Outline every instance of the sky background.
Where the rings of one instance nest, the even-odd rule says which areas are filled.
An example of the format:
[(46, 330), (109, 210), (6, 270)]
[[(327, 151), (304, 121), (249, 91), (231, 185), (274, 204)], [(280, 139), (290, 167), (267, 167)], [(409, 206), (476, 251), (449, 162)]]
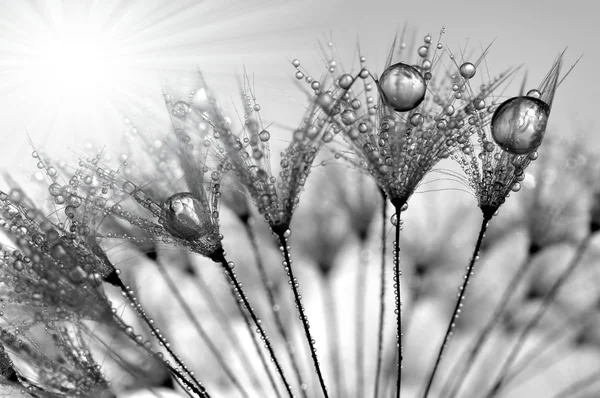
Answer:
[(592, 1), (427, 1), (286, 0), (133, 1), (18, 1), (0, 0), (0, 134), (5, 150), (0, 165), (33, 167), (27, 135), (39, 147), (58, 157), (83, 147), (90, 140), (118, 150), (125, 116), (158, 133), (165, 127), (160, 120), (165, 114), (161, 91), (163, 86), (176, 85), (180, 77), (200, 67), (222, 102), (238, 102), (237, 80), (245, 68), (254, 81), (255, 92), (265, 118), (292, 127), (299, 122), (306, 99), (296, 85), (290, 60), (297, 58), (318, 77), (323, 70), (317, 43), (332, 39), (341, 57), (351, 64), (358, 40), (372, 70), (380, 73), (394, 36), (406, 24), (420, 41), (429, 32), (435, 40), (443, 26), (446, 31), (440, 42), (457, 54), (466, 46), (478, 55), (483, 47), (494, 42), (486, 59), (491, 75), (523, 63), (528, 71), (528, 88), (536, 87), (549, 69), (558, 53), (568, 46), (564, 71), (582, 55), (581, 61), (559, 89), (554, 103), (549, 130), (551, 134), (573, 135), (581, 131), (587, 132), (591, 143), (600, 144), (595, 132), (600, 79), (593, 76), (600, 68), (600, 47), (597, 42), (597, 18), (599, 5)]

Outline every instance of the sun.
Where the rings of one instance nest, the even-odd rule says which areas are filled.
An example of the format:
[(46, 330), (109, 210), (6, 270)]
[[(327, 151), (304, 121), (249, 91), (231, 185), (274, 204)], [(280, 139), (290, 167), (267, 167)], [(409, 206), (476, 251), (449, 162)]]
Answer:
[(66, 24), (42, 36), (32, 38), (31, 48), (24, 63), (22, 72), (31, 91), (38, 90), (49, 93), (54, 93), (60, 99), (59, 106), (68, 102), (72, 111), (73, 105), (77, 108), (91, 104), (98, 99), (107, 97), (132, 78), (132, 63), (124, 54), (120, 38), (111, 35), (95, 26), (91, 26), (78, 21)]
[[(261, 57), (252, 57), (253, 51), (263, 56), (274, 51), (273, 40), (282, 36), (296, 24), (308, 29), (297, 17), (297, 10), (305, 8), (305, 0), (177, 0), (22, 0), (18, 1), (0, 1), (0, 142), (10, 140), (13, 151), (0, 157), (0, 165), (12, 165), (15, 158), (21, 160), (18, 154), (30, 153), (28, 137), (40, 148), (59, 157), (83, 146), (89, 141), (113, 151), (122, 150), (118, 146), (125, 128), (124, 120), (144, 119), (148, 125), (158, 125), (147, 117), (164, 113), (163, 86), (170, 83), (167, 79), (200, 69), (205, 76), (216, 75), (218, 84), (231, 80), (247, 59), (257, 59), (254, 69), (271, 79), (273, 68)], [(278, 40), (283, 49), (288, 47), (287, 40)], [(281, 54), (282, 65), (286, 58)]]

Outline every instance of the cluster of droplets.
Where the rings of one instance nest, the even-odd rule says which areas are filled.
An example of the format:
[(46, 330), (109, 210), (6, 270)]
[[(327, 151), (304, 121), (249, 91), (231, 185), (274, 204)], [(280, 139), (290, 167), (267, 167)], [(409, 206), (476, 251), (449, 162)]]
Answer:
[[(526, 95), (510, 98), (499, 104), (494, 103), (486, 108), (471, 110), (478, 148), (471, 142), (466, 143), (472, 148), (468, 151), (457, 152), (453, 156), (465, 172), (468, 183), (475, 191), (479, 205), (489, 219), (505, 201), (511, 191), (519, 191), (525, 175), (525, 170), (529, 163), (538, 158), (537, 150), (543, 140), (554, 94), (558, 81), (562, 59), (562, 54), (554, 64), (538, 89), (529, 90)], [(493, 83), (490, 87), (483, 87), (487, 92), (493, 87)], [(507, 77), (502, 75), (500, 81)]]
[[(99, 287), (107, 268), (113, 268), (104, 264), (87, 244), (86, 239), (68, 230), (63, 222), (54, 223), (39, 209), (35, 207), (20, 188), (15, 187), (8, 193), (0, 192), (0, 227), (3, 233), (16, 246), (3, 245), (0, 249), (0, 283), (2, 287), (0, 313), (0, 343), (38, 372), (34, 383), (19, 374), (14, 380), (34, 394), (46, 391), (62, 391), (72, 396), (83, 396), (100, 391), (109, 391), (108, 385), (80, 333), (80, 320), (89, 319), (102, 323), (109, 321), (112, 313), (110, 304)], [(61, 360), (47, 356), (39, 343), (29, 337), (30, 330), (41, 324), (46, 336), (51, 340)]]
[[(297, 77), (306, 79), (315, 93), (315, 103), (323, 110), (318, 123), (332, 136), (341, 132), (345, 139), (359, 156), (357, 161), (346, 151), (340, 151), (335, 156), (345, 158), (360, 168), (367, 169), (390, 198), (401, 203), (406, 201), (414, 191), (422, 179), (439, 161), (458, 151), (468, 154), (474, 152), (469, 138), (477, 134), (487, 114), (493, 112), (493, 108), (487, 106), (486, 100), (512, 73), (506, 73), (482, 86), (477, 94), (473, 91), (470, 81), (476, 74), (478, 66), (486, 52), (475, 62), (463, 62), (459, 65), (450, 54), (450, 68), (456, 71), (449, 76), (435, 77), (434, 67), (442, 68), (443, 54), (441, 43), (433, 44), (431, 36), (427, 35), (417, 51), (419, 61), (411, 65), (410, 61), (392, 63), (394, 50), (402, 57), (406, 46), (402, 43), (391, 51), (388, 64), (377, 81), (366, 66), (366, 58), (360, 55), (360, 71), (354, 76), (348, 73), (339, 72), (332, 54), (327, 66), (334, 83), (327, 89), (327, 78), (315, 85), (313, 79), (300, 69), (300, 62), (296, 59), (292, 63), (297, 70)], [(376, 86), (378, 95), (373, 92)]]
[[(223, 167), (227, 171), (232, 170), (236, 177), (247, 190), (259, 212), (270, 226), (279, 229), (286, 229), (297, 206), (300, 195), (318, 151), (322, 144), (329, 139), (325, 136), (334, 134), (323, 129), (324, 121), (322, 109), (314, 103), (309, 107), (303, 121), (293, 134), (291, 142), (281, 154), (279, 174), (277, 178), (271, 171), (269, 144), (271, 133), (263, 125), (254, 95), (247, 84), (241, 94), (244, 104), (244, 128), (241, 135), (234, 134), (226, 123), (216, 124), (217, 134), (226, 154)], [(215, 120), (225, 120), (222, 115)]]

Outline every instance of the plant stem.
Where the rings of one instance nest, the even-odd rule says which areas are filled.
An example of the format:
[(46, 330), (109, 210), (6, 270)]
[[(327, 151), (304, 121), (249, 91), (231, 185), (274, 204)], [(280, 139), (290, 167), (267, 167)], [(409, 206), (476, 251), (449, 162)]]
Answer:
[(227, 262), (223, 249), (216, 251), (211, 257), (212, 260), (221, 264), (244, 306), (253, 321), (262, 340), (263, 340), (273, 362), (282, 380), (290, 398), (294, 397), (289, 383), (286, 378), (277, 358), (274, 351), (269, 338), (255, 312), (249, 302), (246, 294), (237, 278), (232, 266)]
[(374, 398), (379, 398), (380, 379), (382, 363), (384, 320), (385, 308), (385, 289), (386, 259), (387, 243), (386, 239), (387, 211), (387, 198), (384, 192), (381, 190), (382, 198), (382, 216), (381, 245), (381, 262), (380, 285), (380, 300), (378, 334), (377, 343), (377, 362), (374, 383)]
[(593, 235), (589, 234), (581, 241), (577, 248), (574, 256), (567, 267), (563, 271), (560, 275), (544, 298), (543, 302), (536, 313), (532, 317), (526, 325), (517, 339), (502, 367), (492, 387), (486, 396), (488, 398), (496, 396), (501, 390), (503, 386), (509, 369), (520, 352), (529, 334), (537, 325), (549, 307), (550, 304), (562, 286), (581, 262), (580, 261), (588, 246)]
[(441, 362), (444, 352), (448, 345), (457, 320), (464, 301), (466, 290), (473, 272), (475, 263), (477, 259), (489, 221), (491, 218), (484, 215), (473, 254), (465, 275), (463, 283), (460, 289), (457, 301), (440, 348), (435, 362), (433, 368), (430, 373), (424, 393), (422, 398), (427, 398), (431, 388), (438, 368)]
[(221, 354), (199, 322), (191, 309), (182, 296), (170, 275), (168, 273), (163, 265), (158, 262), (154, 262), (164, 280), (175, 297), (176, 301), (180, 304), (186, 315), (190, 320), (198, 333), (209, 349), (213, 354), (223, 369), (225, 374), (230, 380), (243, 397), (248, 397), (248, 393), (242, 386), (237, 378), (231, 370)]
[(133, 293), (128, 287), (124, 285), (116, 271), (106, 277), (105, 281), (119, 288), (130, 303), (137, 315), (143, 320), (160, 343), (174, 360), (191, 380), (188, 380), (176, 369), (167, 364), (174, 375), (178, 378), (197, 395), (203, 397), (208, 397), (208, 394), (201, 384), (188, 369), (186, 365), (183, 362), (172, 350), (169, 343), (156, 327), (152, 319), (150, 319)]
[(449, 395), (441, 394), (453, 398), (458, 394), (474, 363), (481, 349), (491, 333), (495, 325), (500, 321), (501, 317), (507, 306), (518, 284), (523, 280), (526, 273), (529, 270), (532, 263), (531, 258), (527, 258), (529, 259), (520, 267), (516, 271), (504, 291), (499, 303), (496, 307), (493, 314), (483, 329), (475, 343), (467, 355), (463, 355), (458, 362), (462, 366), (457, 378), (453, 373), (449, 376), (445, 386), (449, 388), (452, 380), (457, 380)]
[(247, 331), (250, 337), (255, 350), (257, 355), (261, 362), (261, 364), (269, 380), (271, 387), (275, 393), (278, 398), (281, 398), (281, 395), (277, 387), (274, 379), (270, 369), (268, 365), (263, 351), (260, 346), (259, 340), (253, 330), (250, 322), (249, 317), (244, 310), (244, 306), (237, 297), (236, 293), (237, 289), (232, 285), (228, 274), (225, 271), (225, 277), (229, 280), (231, 289), (232, 296), (235, 302), (243, 320)]
[(395, 302), (396, 306), (395, 310), (396, 314), (397, 340), (397, 356), (398, 354), (397, 365), (396, 392), (396, 398), (400, 398), (401, 388), (402, 366), (403, 355), (402, 352), (402, 331), (401, 308), (401, 284), (400, 277), (401, 275), (399, 263), (400, 259), (400, 240), (401, 218), (401, 210), (404, 203), (396, 203), (391, 201), (395, 208), (396, 215), (394, 249), (394, 257), (393, 261), (394, 265), (394, 284)]
[(276, 232), (277, 236), (278, 236), (284, 258), (285, 267), (293, 293), (295, 302), (304, 330), (306, 339), (309, 345), (314, 366), (316, 372), (321, 386), (321, 389), (325, 398), (329, 398), (327, 390), (320, 367), (313, 338), (310, 332), (310, 327), (301, 299), (298, 289), (298, 282), (293, 272), (292, 262), (286, 237), (284, 236), (286, 232)]
[[(239, 353), (239, 357), (243, 367), (246, 371), (248, 375), (257, 385), (261, 384), (256, 371), (255, 366), (251, 364), (248, 358), (247, 350), (242, 348), (240, 343), (234, 332), (234, 328), (229, 317), (225, 312), (220, 304), (215, 298), (201, 273), (195, 273), (194, 284), (199, 293), (207, 302), (214, 313), (217, 321), (223, 333), (229, 340), (234, 351)], [(262, 358), (260, 347), (256, 347), (256, 343), (255, 334), (250, 326), (242, 307), (241, 312), (246, 324), (248, 331), (251, 336), (257, 350), (258, 355)], [(274, 390), (278, 394), (274, 381), (268, 368), (265, 363), (264, 368), (268, 375)], [(238, 304), (238, 309), (240, 306), (238, 300), (234, 299)], [(264, 386), (260, 388), (264, 391)]]
[(296, 376), (297, 382), (303, 397), (307, 398), (305, 384), (302, 377), (298, 363), (294, 354), (294, 348), (282, 321), (280, 314), (279, 306), (276, 301), (274, 295), (260, 252), (257, 237), (251, 222), (252, 219), (249, 217), (242, 221), (254, 252), (255, 262), (259, 272), (261, 282), (266, 294), (268, 301), (275, 323), (278, 332), (282, 338), (285, 345), (287, 354)]

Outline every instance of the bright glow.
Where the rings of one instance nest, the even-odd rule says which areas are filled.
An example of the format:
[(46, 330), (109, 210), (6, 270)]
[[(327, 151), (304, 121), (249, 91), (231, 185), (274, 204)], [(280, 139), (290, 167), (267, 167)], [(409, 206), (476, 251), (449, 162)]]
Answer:
[[(205, 75), (231, 76), (242, 64), (249, 48), (259, 53), (268, 53), (273, 50), (272, 36), (278, 37), (292, 26), (308, 26), (298, 19), (297, 9), (304, 9), (306, 1), (252, 0), (177, 0), (20, 0), (0, 2), (0, 108), (3, 116), (0, 120), (0, 143), (10, 139), (12, 151), (0, 159), (0, 164), (14, 164), (11, 154), (25, 165), (30, 159), (22, 159), (22, 155), (31, 151), (25, 132), (39, 148), (58, 157), (69, 154), (69, 149), (79, 149), (91, 140), (98, 147), (107, 146), (107, 152), (124, 150), (121, 144), (126, 118), (142, 130), (164, 133), (171, 127), (165, 109), (161, 87), (178, 81), (179, 77), (200, 68)], [(263, 58), (256, 56), (257, 65), (248, 67), (272, 79), (273, 70)], [(233, 81), (231, 92), (236, 92), (235, 79), (226, 78)], [(281, 39), (281, 45), (287, 47), (290, 42)], [(219, 81), (213, 78), (213, 88)]]
[(31, 40), (34, 44), (24, 66), (23, 72), (32, 91), (52, 93), (60, 98), (62, 105), (67, 105), (72, 111), (83, 110), (77, 108), (90, 106), (97, 100), (105, 98), (112, 92), (119, 90), (119, 84), (126, 81), (130, 72), (125, 57), (121, 57), (122, 49), (118, 40), (92, 26), (79, 23), (62, 25), (58, 30)]

